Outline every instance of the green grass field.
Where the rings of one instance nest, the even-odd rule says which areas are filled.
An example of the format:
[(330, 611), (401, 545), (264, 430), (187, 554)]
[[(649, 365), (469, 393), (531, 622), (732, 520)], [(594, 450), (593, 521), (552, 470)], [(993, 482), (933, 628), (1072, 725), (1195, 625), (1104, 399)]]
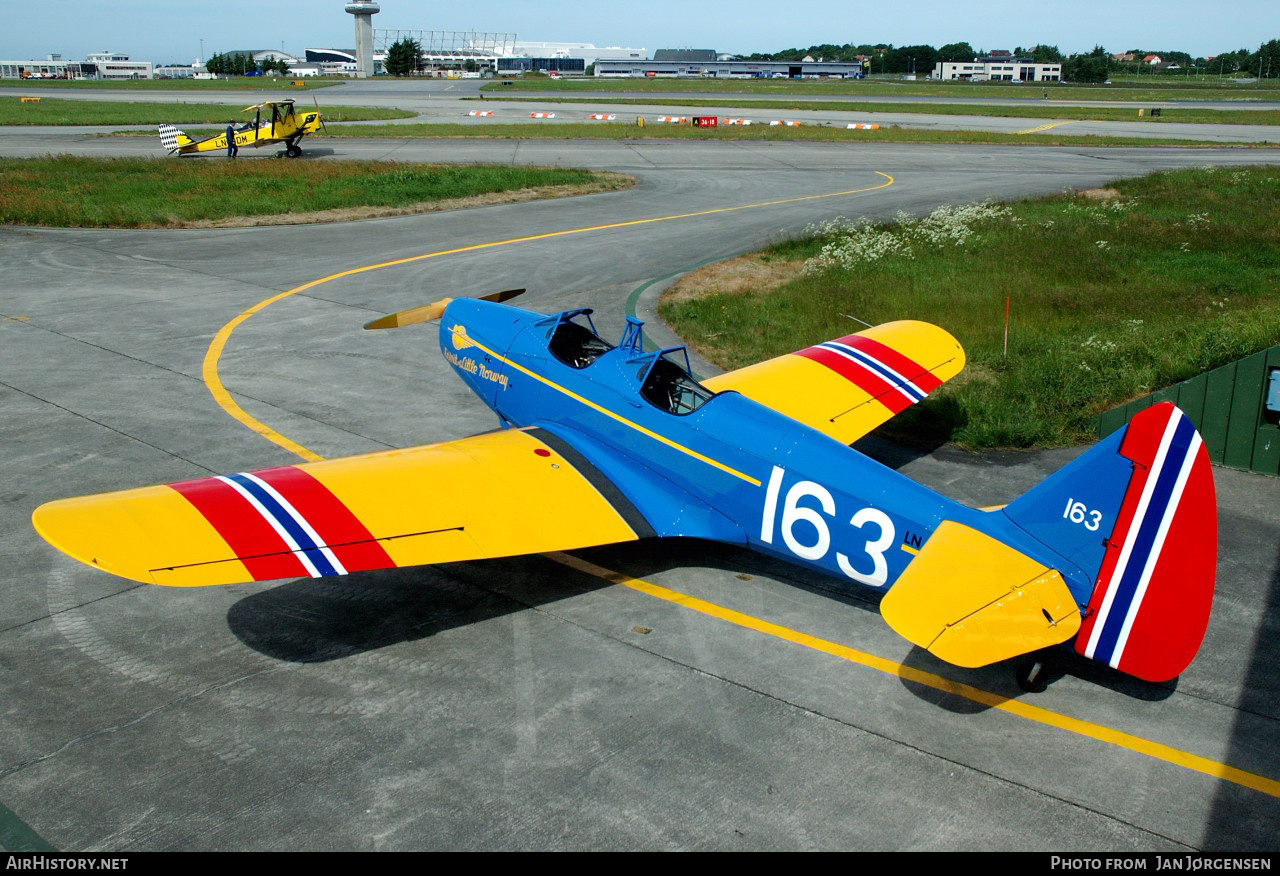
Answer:
[[(859, 329), (846, 315), (872, 323), (908, 318), (934, 322), (954, 333), (968, 353), (967, 370), (927, 401), (890, 422), (895, 434), (954, 441), (971, 448), (1067, 445), (1092, 440), (1093, 418), (1103, 410), (1280, 342), (1280, 168), (1188, 170), (1113, 183), (1114, 195), (1100, 200), (1071, 195), (1013, 203), (994, 217), (967, 222), (945, 211), (929, 222), (904, 220), (887, 226), (816, 230), (806, 237), (776, 245), (761, 255), (768, 262), (808, 263), (807, 269), (779, 288), (744, 294), (712, 293), (692, 301), (666, 300), (662, 316), (695, 348), (722, 367), (733, 368)], [(1002, 352), (1006, 296), (1011, 312), (1008, 353)]]
[(389, 162), (217, 161), (122, 158), (105, 160), (72, 156), (55, 156), (44, 159), (0, 159), (0, 224), (96, 227), (169, 227), (237, 218), (298, 215), (298, 222), (319, 211), (338, 211), (374, 207), (428, 209), (431, 203), (546, 187), (573, 187), (573, 191), (614, 189), (626, 183), (616, 175), (603, 175), (576, 169), (495, 166), (438, 166), (398, 164)]
[[(38, 125), (60, 126), (143, 125), (157, 125), (163, 123), (178, 125), (211, 124), (225, 125), (229, 118), (250, 119), (251, 115), (241, 113), (243, 106), (177, 102), (173, 103), (101, 101), (53, 98), (41, 96), (40, 102), (22, 102), (17, 98), (0, 98), (0, 126)], [(414, 113), (402, 110), (341, 106), (327, 106), (320, 103), (319, 108), (325, 122), (381, 120), (413, 117)], [(298, 110), (309, 110), (315, 105), (310, 98), (297, 101)], [(267, 99), (256, 95), (252, 98), (246, 97), (246, 103)]]
[(660, 94), (698, 93), (748, 94), (762, 97), (794, 95), (886, 96), (901, 97), (947, 97), (967, 99), (1009, 99), (1042, 100), (1046, 89), (1050, 99), (1140, 102), (1194, 100), (1269, 101), (1280, 99), (1280, 82), (1269, 80), (1248, 84), (1232, 84), (1216, 77), (1184, 80), (1179, 77), (1136, 77), (1114, 80), (1112, 85), (1043, 84), (906, 81), (875, 77), (864, 80), (792, 80), (627, 78), (623, 79), (586, 78), (553, 80), (542, 76), (529, 76), (506, 85), (494, 81), (483, 88), (491, 96), (528, 91), (573, 93), (587, 91), (606, 93), (636, 92)]
[[(1108, 121), (1134, 121), (1140, 118), (1153, 125), (1176, 123), (1195, 124), (1280, 125), (1280, 109), (1224, 110), (1193, 108), (1164, 108), (1159, 116), (1138, 115), (1138, 107), (1060, 106), (1042, 102), (1025, 106), (937, 103), (833, 101), (796, 101), (761, 99), (727, 99), (721, 100), (684, 99), (679, 102), (681, 106), (702, 107), (748, 107), (753, 110), (786, 111), (790, 110), (879, 113), (902, 113), (1013, 118), (1039, 118)], [(643, 99), (627, 98), (609, 99), (610, 105), (671, 105), (670, 96)], [(540, 103), (588, 104), (599, 101), (593, 98), (557, 97), (520, 98), (516, 100)]]

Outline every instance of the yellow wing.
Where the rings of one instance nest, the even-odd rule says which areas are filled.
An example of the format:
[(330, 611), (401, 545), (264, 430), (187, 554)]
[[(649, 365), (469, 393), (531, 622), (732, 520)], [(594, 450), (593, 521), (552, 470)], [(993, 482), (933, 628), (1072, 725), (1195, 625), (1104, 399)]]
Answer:
[(566, 443), (543, 429), (497, 432), (441, 444), (52, 502), (35, 510), (32, 523), (43, 538), (68, 555), (98, 569), (138, 581), (176, 586), (196, 586), (340, 574), (365, 570), (505, 556), (628, 541), (654, 534), (641, 515), (601, 474)]
[(963, 369), (965, 357), (962, 347), (946, 330), (919, 321), (895, 321), (705, 380), (703, 384), (713, 391), (733, 390), (848, 445), (928, 394)]

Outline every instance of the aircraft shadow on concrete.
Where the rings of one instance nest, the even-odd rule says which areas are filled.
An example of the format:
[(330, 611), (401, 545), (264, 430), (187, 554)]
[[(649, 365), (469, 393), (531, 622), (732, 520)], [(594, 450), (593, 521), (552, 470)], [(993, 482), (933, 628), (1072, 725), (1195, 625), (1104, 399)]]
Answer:
[[(360, 573), (341, 578), (294, 581), (238, 601), (228, 612), (228, 627), (245, 645), (270, 658), (297, 663), (324, 663), (415, 640), (615, 585), (535, 555)], [(574, 552), (592, 562), (643, 580), (691, 566), (746, 580), (761, 577), (806, 590), (867, 615), (877, 615), (880, 594), (823, 577), (747, 549), (696, 539), (663, 539)], [(1173, 694), (1177, 684), (1153, 685), (1114, 672), (1061, 648), (1046, 654), (1045, 665), (1049, 684), (1069, 674), (1140, 700), (1161, 700)], [(912, 647), (902, 665), (1012, 699), (1028, 696), (1016, 683), (1013, 660), (970, 671), (943, 663), (924, 649)], [(903, 675), (900, 683), (915, 696), (948, 711), (964, 714), (983, 712), (990, 706), (913, 682)]]
[[(537, 556), (519, 557), (365, 572), (338, 578), (296, 580), (240, 600), (228, 612), (228, 627), (244, 644), (270, 658), (306, 664), (336, 660), (406, 641), (422, 639), (442, 631), (465, 626), (614, 585), (609, 582)], [(819, 593), (840, 602), (875, 614), (878, 594), (849, 595), (824, 582), (809, 581), (801, 569), (741, 548), (695, 539), (661, 539), (575, 552), (599, 564), (640, 578), (691, 566), (718, 570), (727, 575), (766, 576)]]

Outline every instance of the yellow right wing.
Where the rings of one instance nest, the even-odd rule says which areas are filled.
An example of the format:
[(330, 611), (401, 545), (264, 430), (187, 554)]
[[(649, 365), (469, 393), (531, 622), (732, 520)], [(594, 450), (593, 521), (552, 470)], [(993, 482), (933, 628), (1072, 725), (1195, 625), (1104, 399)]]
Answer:
[(929, 393), (962, 370), (966, 356), (958, 341), (943, 329), (922, 321), (895, 321), (702, 381), (712, 391), (736, 390), (751, 399), (849, 445)]
[(35, 510), (32, 521), (40, 535), (64, 553), (93, 567), (137, 581), (176, 586), (195, 586), (345, 574), (356, 571), (507, 556), (631, 541), (654, 532), (629, 500), (567, 443), (543, 429), (494, 432), (457, 441), (261, 471), (50, 502)]

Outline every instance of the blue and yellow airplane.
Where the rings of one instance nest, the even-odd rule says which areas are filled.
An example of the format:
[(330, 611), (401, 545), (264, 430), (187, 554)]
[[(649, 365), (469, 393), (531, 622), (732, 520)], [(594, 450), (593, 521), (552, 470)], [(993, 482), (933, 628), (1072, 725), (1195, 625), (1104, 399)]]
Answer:
[(1196, 429), (1172, 404), (1154, 406), (1023, 496), (999, 510), (976, 510), (958, 504), (864, 457), (848, 445), (961, 371), (965, 352), (946, 330), (913, 320), (889, 323), (699, 382), (683, 348), (645, 352), (639, 323), (632, 319), (617, 346), (598, 335), (586, 308), (547, 317), (492, 300), (458, 299), (377, 320), (368, 327), (390, 327), (438, 316), (441, 353), (465, 383), (497, 414), (501, 430), (440, 444), (52, 502), (34, 511), (34, 527), (55, 547), (90, 566), (137, 581), (183, 587), (346, 574), (365, 570), (490, 558), (674, 536), (702, 538), (749, 547), (883, 594), (882, 616), (905, 639), (956, 665), (974, 668), (1068, 642), (1086, 657), (1143, 679), (1162, 682), (1180, 674), (1198, 650), (1207, 624), (1216, 568), (1217, 522), (1212, 470)]

